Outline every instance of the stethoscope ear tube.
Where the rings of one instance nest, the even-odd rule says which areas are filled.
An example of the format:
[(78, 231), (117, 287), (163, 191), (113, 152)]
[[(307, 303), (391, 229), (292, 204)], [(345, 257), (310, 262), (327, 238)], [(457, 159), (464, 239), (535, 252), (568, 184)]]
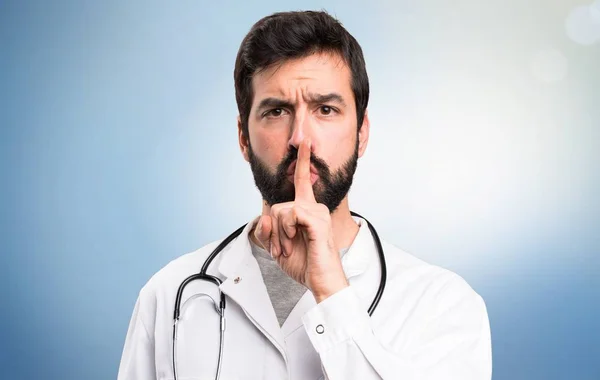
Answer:
[(200, 274), (206, 274), (209, 266), (215, 257), (232, 241), (240, 235), (243, 231), (247, 224), (244, 224), (222, 241), (212, 252), (205, 261), (200, 271)]
[(383, 294), (385, 287), (387, 279), (387, 267), (386, 263), (383, 249), (382, 244), (377, 232), (371, 223), (365, 218), (355, 212), (351, 211), (351, 215), (364, 219), (367, 223), (368, 227), (374, 238), (375, 243), (378, 251), (380, 263), (381, 276), (380, 277), (380, 283), (376, 294), (368, 310), (369, 316), (371, 316), (375, 310)]

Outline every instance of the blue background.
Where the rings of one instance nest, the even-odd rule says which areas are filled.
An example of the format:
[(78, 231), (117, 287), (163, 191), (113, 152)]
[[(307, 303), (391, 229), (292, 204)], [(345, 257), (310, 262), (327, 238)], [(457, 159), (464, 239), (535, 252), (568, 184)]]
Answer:
[(1, 276), (0, 355), (1, 379), (115, 379), (127, 328), (137, 294), (150, 276), (174, 258), (224, 236), (260, 212), (260, 200), (248, 165), (239, 153), (232, 71), (239, 43), (254, 22), (273, 11), (324, 8), (339, 18), (363, 46), (371, 83), (371, 140), (365, 156), (361, 159), (350, 197), (352, 209), (368, 217), (386, 240), (427, 261), (449, 268), (464, 277), (487, 302), (492, 331), (495, 380), (544, 379), (599, 380), (600, 372), (600, 42), (590, 43), (600, 36), (600, 2), (586, 24), (575, 20), (586, 1), (430, 1), (315, 2), (259, 1), (252, 5), (230, 1), (209, 2), (29, 1), (0, 2), (0, 174)]

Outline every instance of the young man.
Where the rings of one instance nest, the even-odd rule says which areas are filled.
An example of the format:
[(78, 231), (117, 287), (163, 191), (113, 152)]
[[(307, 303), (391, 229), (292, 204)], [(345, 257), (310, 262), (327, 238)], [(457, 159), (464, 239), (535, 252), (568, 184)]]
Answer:
[[(199, 271), (220, 240), (174, 260), (151, 278), (141, 291), (132, 316), (119, 371), (119, 379), (207, 379), (219, 376), (223, 379), (365, 379), (440, 380), (445, 379), (482, 380), (491, 378), (491, 341), (486, 307), (480, 296), (458, 275), (424, 262), (383, 241), (384, 261), (380, 260), (376, 234), (371, 232), (366, 220), (349, 212), (348, 194), (359, 157), (363, 155), (368, 144), (370, 125), (367, 110), (369, 84), (361, 47), (336, 19), (323, 12), (289, 12), (274, 14), (257, 21), (241, 44), (234, 69), (236, 98), (239, 110), (238, 129), (240, 151), (250, 166), (263, 200), (261, 215), (239, 230), (240, 234), (226, 243), (208, 266), (206, 273), (219, 279), (214, 281), (190, 280), (180, 294), (176, 331), (174, 327), (174, 311), (181, 283)], [(382, 280), (386, 286), (372, 315), (368, 312)], [(226, 304), (224, 326), (219, 320), (221, 291)], [(381, 273), (387, 263), (387, 280)]]

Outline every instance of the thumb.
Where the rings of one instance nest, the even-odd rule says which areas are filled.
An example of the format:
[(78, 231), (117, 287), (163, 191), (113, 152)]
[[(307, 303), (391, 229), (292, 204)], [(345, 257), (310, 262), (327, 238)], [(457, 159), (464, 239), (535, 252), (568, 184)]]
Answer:
[(270, 241), (272, 229), (272, 224), (270, 216), (266, 215), (262, 215), (257, 222), (257, 226), (254, 232), (256, 238), (262, 245), (265, 250), (270, 253)]

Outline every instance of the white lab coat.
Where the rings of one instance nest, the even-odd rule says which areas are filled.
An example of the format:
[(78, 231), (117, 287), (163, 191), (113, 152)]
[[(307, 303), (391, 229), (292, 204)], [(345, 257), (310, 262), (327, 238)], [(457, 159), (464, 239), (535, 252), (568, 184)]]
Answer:
[[(257, 218), (248, 224), (242, 234), (227, 246), (211, 265), (208, 272), (224, 280), (221, 289), (227, 296), (226, 327), (221, 379), (315, 380), (319, 379), (344, 380), (390, 379), (411, 380), (491, 380), (491, 341), (488, 317), (484, 301), (461, 277), (447, 270), (426, 263), (382, 240), (387, 265), (387, 282), (383, 296), (372, 317), (366, 313), (379, 285), (380, 267), (375, 243), (364, 219), (354, 217), (360, 226), (358, 235), (341, 261), (350, 286), (317, 305), (309, 290), (300, 300), (283, 325), (279, 325), (257, 264), (252, 255), (248, 235)], [(198, 272), (207, 257), (220, 241), (215, 241), (196, 251), (178, 258), (156, 273), (141, 290), (135, 306), (127, 334), (118, 375), (119, 380), (172, 379), (173, 310), (176, 293), (181, 282), (190, 275)], [(178, 380), (213, 379), (216, 367), (219, 339), (218, 315), (208, 302), (196, 299), (188, 304), (182, 314), (177, 343)], [(197, 292), (205, 292), (217, 296), (216, 286), (202, 281), (195, 281), (187, 286), (181, 303)]]

